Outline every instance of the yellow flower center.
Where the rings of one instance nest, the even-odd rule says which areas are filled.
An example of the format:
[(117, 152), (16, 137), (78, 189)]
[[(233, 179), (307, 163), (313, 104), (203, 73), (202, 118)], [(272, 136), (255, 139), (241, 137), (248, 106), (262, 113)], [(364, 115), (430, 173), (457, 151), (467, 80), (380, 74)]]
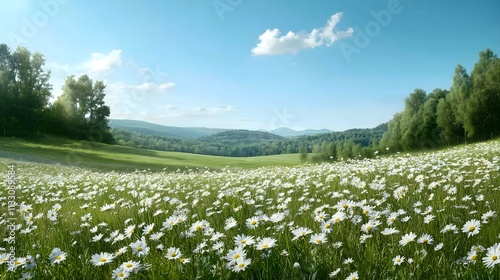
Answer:
[(142, 251), (142, 247), (140, 246), (139, 246), (135, 249), (138, 251)]
[(174, 252), (170, 253), (171, 258), (172, 257), (175, 257), (177, 255), (175, 254), (177, 253)]
[(325, 227), (327, 229), (331, 227), (331, 225), (329, 224), (325, 224), (324, 228)]
[(237, 259), (241, 256), (239, 254), (235, 254), (233, 258), (236, 259)]
[(123, 277), (125, 274), (122, 272), (120, 272), (116, 275), (119, 277)]
[(477, 256), (476, 255), (472, 255), (474, 256), (471, 256), (471, 260), (476, 260)]
[(242, 244), (246, 244), (247, 241), (245, 240), (241, 240), (241, 241)]
[(492, 255), (492, 260), (495, 261), (499, 258), (497, 257), (499, 256), (495, 255), (493, 257)]
[(371, 226), (367, 226), (366, 230), (369, 231), (373, 228)]
[(263, 244), (262, 247), (264, 248), (268, 248), (270, 246), (267, 244)]
[(475, 226), (470, 226), (469, 229), (470, 233), (471, 232), (475, 230)]
[(101, 257), (99, 261), (101, 262), (105, 262), (108, 260), (106, 258), (102, 257), (102, 259)]
[(60, 260), (61, 258), (61, 256), (56, 256), (55, 258), (56, 260)]
[(127, 264), (126, 265), (127, 268), (131, 268), (133, 265), (129, 263)]
[(251, 224), (252, 225), (256, 225), (257, 222), (256, 221), (252, 221)]
[(246, 265), (244, 263), (240, 263), (238, 266), (240, 268), (242, 268)]

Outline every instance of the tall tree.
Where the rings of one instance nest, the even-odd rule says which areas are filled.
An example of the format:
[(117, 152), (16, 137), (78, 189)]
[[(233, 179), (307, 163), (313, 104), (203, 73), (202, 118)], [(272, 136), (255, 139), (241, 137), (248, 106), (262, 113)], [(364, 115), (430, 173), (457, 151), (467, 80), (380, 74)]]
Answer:
[(464, 141), (467, 142), (467, 132), (465, 124), (467, 121), (467, 116), (466, 116), (468, 100), (470, 98), (471, 88), (471, 83), (469, 75), (467, 73), (466, 69), (459, 64), (455, 69), (452, 86), (450, 90), (449, 100), (455, 117), (458, 124), (462, 127), (464, 136)]
[(47, 72), (42, 69), (45, 63), (44, 57), (39, 53), (32, 53), (27, 49), (23, 47), (18, 47), (12, 54), (6, 44), (0, 45), (0, 99), (2, 104), (0, 108), (0, 121), (2, 125), (4, 135), (31, 134), (35, 134), (43, 130), (41, 121), (47, 109), (52, 87), (49, 82), (50, 76), (50, 71)]
[(418, 128), (419, 124), (423, 122), (423, 111), (421, 110), (426, 100), (427, 96), (426, 92), (421, 89), (416, 89), (410, 96), (405, 99), (405, 108), (402, 114), (401, 119), (401, 144), (405, 150), (411, 150), (421, 146), (420, 140), (418, 136)]
[(437, 115), (436, 122), (438, 126), (441, 130), (442, 136), (445, 141), (448, 145), (456, 144), (463, 131), (462, 126), (457, 122), (451, 105), (448, 96), (446, 97), (448, 98), (440, 99), (437, 108)]
[(498, 71), (498, 57), (489, 49), (479, 53), (479, 60), (475, 65), (471, 73), (471, 80), (472, 90), (466, 106), (465, 119), (464, 126), (467, 132), (470, 137), (475, 136), (480, 140), (484, 140), (498, 133), (500, 125), (500, 95), (498, 87), (495, 82), (491, 85), (489, 76), (495, 77)]
[(69, 132), (78, 139), (109, 143), (113, 141), (110, 131), (107, 118), (110, 114), (110, 107), (106, 106), (104, 101), (105, 95), (104, 91), (105, 87), (104, 83), (100, 81), (93, 82), (87, 75), (83, 75), (76, 80), (74, 76), (68, 76), (63, 87), (63, 92), (54, 105), (63, 108), (66, 120), (74, 125), (74, 130)]

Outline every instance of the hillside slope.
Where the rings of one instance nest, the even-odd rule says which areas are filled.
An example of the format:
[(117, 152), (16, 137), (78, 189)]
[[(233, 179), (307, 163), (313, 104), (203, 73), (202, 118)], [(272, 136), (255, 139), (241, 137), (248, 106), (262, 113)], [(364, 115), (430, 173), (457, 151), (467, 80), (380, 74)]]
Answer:
[(192, 139), (210, 135), (225, 131), (228, 129), (207, 128), (201, 127), (181, 127), (167, 126), (156, 124), (151, 123), (143, 121), (132, 120), (110, 119), (109, 122), (109, 126), (113, 129), (124, 129), (133, 132), (139, 133), (145, 135), (153, 135), (161, 137), (171, 138), (188, 139)]

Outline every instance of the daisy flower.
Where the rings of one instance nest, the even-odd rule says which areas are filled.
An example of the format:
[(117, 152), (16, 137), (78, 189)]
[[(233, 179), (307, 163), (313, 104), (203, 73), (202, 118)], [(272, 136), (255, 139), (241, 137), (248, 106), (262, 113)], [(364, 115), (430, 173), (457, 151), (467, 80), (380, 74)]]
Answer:
[(93, 236), (91, 242), (96, 242), (102, 239), (103, 235), (102, 233), (95, 236)]
[(276, 246), (276, 242), (277, 240), (273, 238), (266, 238), (268, 237), (264, 238), (260, 241), (259, 242), (256, 247), (257, 250), (262, 250), (271, 248)]
[(157, 241), (165, 234), (162, 232), (158, 232), (156, 233), (151, 234), (150, 239), (150, 240)]
[(130, 272), (121, 267), (116, 268), (118, 269), (113, 270), (112, 274), (112, 278), (115, 279), (121, 280), (122, 279), (126, 279), (130, 276)]
[(139, 256), (144, 256), (148, 254), (150, 249), (144, 240), (139, 240), (129, 245), (133, 251), (134, 255)]
[(96, 266), (101, 266), (108, 263), (112, 262), (114, 258), (114, 256), (115, 255), (104, 252), (101, 253), (92, 255), (91, 260), (92, 264)]
[(255, 216), (250, 218), (249, 217), (246, 221), (246, 224), (248, 228), (253, 229), (255, 229), (258, 225), (259, 221), (259, 217)]
[(244, 271), (251, 263), (251, 259), (246, 259), (242, 257), (237, 259), (235, 264), (232, 268), (232, 271), (237, 272)]
[(401, 246), (405, 246), (409, 243), (415, 240), (416, 236), (416, 234), (412, 233), (406, 234), (405, 234), (399, 242), (399, 243)]
[(396, 267), (396, 265), (401, 265), (404, 261), (405, 259), (406, 258), (399, 255), (394, 258), (393, 259), (393, 263)]
[(146, 235), (147, 235), (151, 233), (152, 232), (154, 227), (154, 223), (153, 223), (149, 225), (148, 225), (143, 228), (143, 233), (141, 234)]
[(344, 260), (343, 263), (344, 264), (350, 264), (354, 262), (355, 261), (351, 258), (348, 258)]
[(483, 263), (486, 267), (491, 268), (500, 263), (500, 243), (496, 243), (488, 249), (485, 257), (483, 257)]
[(340, 271), (340, 268), (335, 269), (337, 270), (331, 272), (329, 275), (330, 278), (334, 278)]
[(139, 262), (132, 261), (128, 261), (123, 263), (119, 266), (125, 271), (130, 272), (134, 271), (135, 272), (136, 272), (140, 270), (141, 266)]
[(67, 255), (65, 252), (61, 251), (61, 249), (59, 248), (54, 248), (50, 254), (49, 256), (49, 260), (50, 260), (52, 265), (59, 263), (65, 260)]
[(443, 233), (450, 232), (457, 233), (458, 231), (457, 226), (453, 224), (448, 224), (439, 232)]
[(394, 228), (386, 228), (380, 233), (383, 235), (390, 235), (394, 234), (399, 233), (399, 230), (398, 230)]
[(294, 233), (294, 238), (291, 240), (296, 240), (301, 237), (304, 236), (305, 236), (313, 232), (313, 231), (307, 228), (303, 227), (300, 227), (292, 231), (293, 235)]
[(321, 234), (316, 234), (312, 235), (309, 242), (315, 244), (320, 244), (327, 243), (327, 239), (325, 234), (323, 233), (319, 233)]
[(236, 247), (235, 249), (229, 250), (229, 251), (224, 258), (227, 260), (229, 265), (235, 264), (237, 260), (241, 258), (245, 258), (246, 256), (246, 252), (245, 252), (243, 247)]
[(224, 229), (227, 230), (229, 229), (237, 226), (237, 221), (232, 217), (230, 217), (225, 220), (225, 225)]
[(468, 235), (468, 237), (475, 235), (479, 233), (480, 227), (481, 225), (479, 221), (475, 219), (473, 219), (468, 221), (467, 221), (462, 228), (462, 232), (467, 233)]
[(130, 225), (132, 226), (128, 226), (125, 230), (125, 233), (126, 237), (131, 237), (131, 236), (135, 231), (135, 227), (137, 226), (133, 225)]
[(255, 242), (254, 238), (251, 236), (247, 236), (243, 234), (244, 235), (237, 235), (234, 239), (234, 241), (237, 246), (241, 246), (244, 247), (248, 245), (253, 245)]
[(417, 243), (432, 244), (434, 240), (433, 240), (432, 236), (431, 236), (428, 234), (423, 234), (417, 241)]
[(174, 247), (169, 247), (165, 256), (167, 259), (172, 260), (179, 259), (182, 255), (182, 254), (179, 248)]
[(351, 273), (351, 275), (350, 273), (346, 279), (347, 280), (355, 280), (359, 279), (358, 272), (356, 271), (354, 272)]

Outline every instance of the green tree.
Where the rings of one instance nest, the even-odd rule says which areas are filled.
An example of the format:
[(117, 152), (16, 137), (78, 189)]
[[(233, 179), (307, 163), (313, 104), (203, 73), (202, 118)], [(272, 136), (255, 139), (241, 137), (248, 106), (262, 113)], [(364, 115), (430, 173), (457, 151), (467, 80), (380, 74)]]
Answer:
[(299, 148), (299, 154), (300, 160), (302, 163), (306, 162), (308, 157), (308, 153), (307, 149), (305, 145), (301, 145)]
[(43, 68), (45, 61), (44, 57), (39, 53), (31, 53), (27, 48), (18, 47), (12, 54), (6, 44), (0, 44), (0, 105), (0, 125), (2, 126), (4, 135), (16, 135), (23, 134), (32, 135), (43, 132), (43, 119), (47, 109), (52, 87), (49, 82), (50, 76), (50, 71), (46, 72)]
[(458, 139), (462, 130), (460, 124), (456, 120), (452, 107), (450, 103), (449, 98), (443, 98), (445, 99), (440, 99), (437, 108), (437, 115), (436, 122), (438, 126), (441, 130), (442, 136), (445, 140), (448, 145), (457, 144)]
[(480, 59), (475, 65), (471, 73), (471, 90), (469, 99), (467, 101), (467, 105), (465, 109), (465, 117), (464, 126), (469, 137), (475, 136), (478, 140), (484, 140), (497, 134), (500, 128), (500, 94), (498, 86), (496, 86), (497, 82), (492, 84), (488, 82), (493, 79), (487, 77), (493, 77), (497, 76), (499, 64), (497, 56), (489, 49), (479, 53)]
[(464, 138), (465, 144), (467, 141), (467, 131), (464, 124), (468, 121), (466, 116), (468, 100), (470, 96), (471, 88), (471, 83), (470, 78), (465, 68), (464, 68), (459, 64), (455, 69), (452, 86), (450, 89), (449, 100), (457, 123), (462, 127)]
[(55, 106), (59, 106), (63, 108), (65, 118), (67, 122), (74, 124), (74, 129), (70, 132), (75, 138), (93, 141), (109, 143), (113, 142), (107, 118), (110, 114), (110, 108), (106, 106), (104, 101), (105, 95), (104, 91), (105, 87), (104, 83), (100, 81), (93, 82), (86, 74), (75, 80), (74, 75), (67, 78), (63, 87), (63, 93), (56, 102)]

